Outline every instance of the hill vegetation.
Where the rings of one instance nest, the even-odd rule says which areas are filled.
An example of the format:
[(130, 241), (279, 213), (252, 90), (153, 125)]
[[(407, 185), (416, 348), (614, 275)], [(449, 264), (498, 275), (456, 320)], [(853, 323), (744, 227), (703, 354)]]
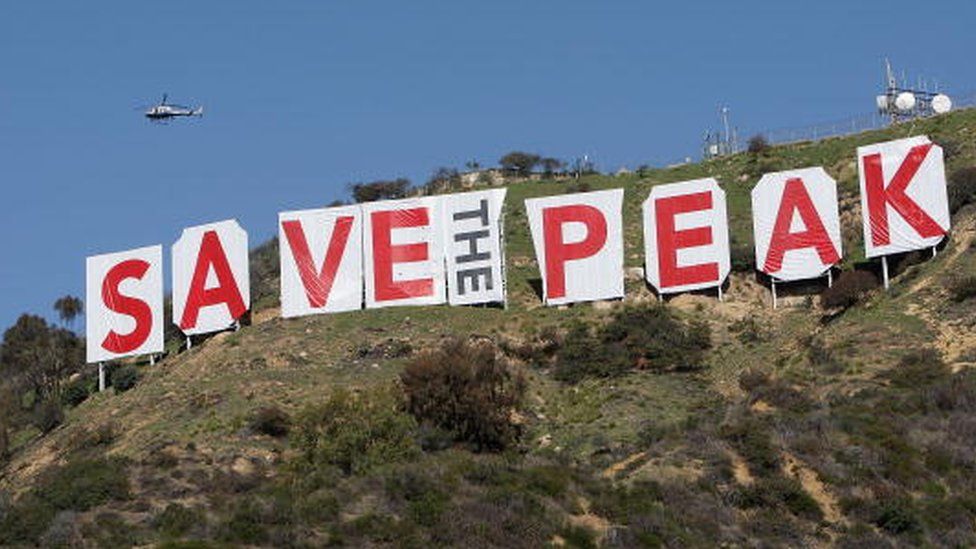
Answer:
[[(277, 311), (277, 242), (265, 244), (252, 252), (253, 312), (249, 327), (216, 335), (183, 351), (175, 333), (161, 362), (112, 365), (113, 389), (91, 392), (91, 371), (64, 384), (65, 417), (45, 433), (30, 421), (12, 421), (0, 481), (0, 545), (319, 546), (679, 547), (690, 546), (967, 546), (976, 544), (976, 245), (976, 111), (968, 110), (879, 131), (813, 143), (771, 146), (711, 161), (631, 174), (509, 183), (506, 242), (509, 308), (437, 307), (384, 309), (282, 320)], [(891, 291), (879, 290), (875, 265), (863, 259), (855, 152), (858, 145), (924, 133), (946, 149), (954, 228), (934, 259), (928, 251), (896, 257)], [(627, 296), (622, 302), (547, 308), (540, 303), (538, 276), (522, 201), (532, 196), (624, 187)], [(762, 172), (821, 165), (839, 182), (845, 258), (833, 289), (823, 281), (783, 285), (779, 308), (773, 311), (764, 281), (753, 272), (749, 192)], [(722, 302), (706, 294), (684, 294), (658, 304), (637, 271), (643, 260), (639, 206), (653, 184), (716, 176), (727, 192), (736, 269)], [(28, 412), (43, 389), (25, 388), (8, 400), (13, 419)]]

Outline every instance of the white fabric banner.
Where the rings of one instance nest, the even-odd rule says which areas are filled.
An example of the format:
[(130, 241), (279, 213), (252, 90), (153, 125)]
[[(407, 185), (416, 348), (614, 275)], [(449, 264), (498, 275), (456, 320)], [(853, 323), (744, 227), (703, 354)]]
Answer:
[(250, 305), (250, 294), (248, 252), (248, 235), (234, 219), (184, 229), (180, 238), (172, 245), (173, 293), (173, 322), (187, 335), (201, 334), (224, 330), (232, 327), (235, 321), (246, 313)]
[(642, 206), (645, 253), (645, 278), (660, 294), (675, 293), (717, 287), (724, 283), (731, 269), (726, 198), (725, 193), (713, 177), (669, 184), (654, 186)]
[(553, 196), (526, 200), (525, 204), (537, 260), (542, 278), (544, 301), (549, 305), (619, 298), (624, 295), (622, 210), (623, 188), (601, 191)]
[(504, 279), (504, 258), (501, 216), (507, 189), (493, 189), (481, 191), (444, 195), (445, 254), (447, 265), (448, 302), (452, 305), (464, 305), (499, 302), (504, 304), (506, 297)]
[(330, 208), (284, 212), (279, 213), (280, 276), (281, 315), (286, 318), (315, 314), (357, 310), (362, 308), (362, 216), (360, 206)]
[(783, 281), (799, 280), (819, 277), (840, 261), (842, 254), (842, 244), (836, 183), (821, 166), (767, 174), (762, 177), (751, 193), (756, 265), (758, 270)]
[(163, 282), (163, 254), (161, 244), (121, 252), (88, 257), (86, 261), (86, 361), (90, 363), (105, 361), (129, 356), (163, 352), (164, 347)]
[(409, 305), (429, 305), (446, 303), (446, 294), (443, 234), (442, 196), (362, 203), (364, 228), (363, 241), (365, 292), (367, 308)]
[(942, 148), (934, 144), (925, 135), (857, 148), (865, 249), (868, 258), (933, 247), (941, 241), (950, 227), (950, 219)]

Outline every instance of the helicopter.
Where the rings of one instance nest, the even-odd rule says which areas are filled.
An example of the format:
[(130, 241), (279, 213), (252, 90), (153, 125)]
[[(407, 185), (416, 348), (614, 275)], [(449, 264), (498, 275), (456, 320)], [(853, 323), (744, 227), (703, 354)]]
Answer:
[(184, 106), (167, 103), (167, 94), (164, 93), (160, 103), (151, 107), (144, 112), (145, 117), (153, 121), (166, 121), (178, 117), (183, 117), (202, 116), (203, 112), (203, 107), (192, 108)]

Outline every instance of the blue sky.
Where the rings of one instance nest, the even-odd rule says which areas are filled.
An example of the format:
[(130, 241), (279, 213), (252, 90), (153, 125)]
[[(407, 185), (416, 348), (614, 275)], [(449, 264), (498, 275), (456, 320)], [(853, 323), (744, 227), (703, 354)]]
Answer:
[[(932, 5), (895, 1), (773, 2), (502, 1), (486, 2), (298, 1), (280, 2), (5, 2), (0, 14), (0, 329), (25, 311), (51, 315), (51, 303), (63, 293), (83, 295), (85, 256), (160, 243), (169, 247), (184, 226), (237, 217), (257, 244), (273, 235), (278, 210), (317, 207), (344, 196), (347, 182), (403, 175), (421, 184), (436, 166), (462, 166), (468, 159), (491, 165), (508, 150), (523, 149), (567, 159), (587, 152), (603, 171), (645, 163), (657, 165), (697, 154), (703, 130), (716, 126), (718, 105), (731, 105), (735, 124), (745, 129), (803, 125), (871, 111), (885, 56), (910, 73), (938, 79), (950, 92), (976, 89), (971, 60), (976, 3), (960, 0)], [(162, 126), (149, 124), (134, 107), (155, 102), (165, 91), (172, 101), (205, 105), (206, 117)]]

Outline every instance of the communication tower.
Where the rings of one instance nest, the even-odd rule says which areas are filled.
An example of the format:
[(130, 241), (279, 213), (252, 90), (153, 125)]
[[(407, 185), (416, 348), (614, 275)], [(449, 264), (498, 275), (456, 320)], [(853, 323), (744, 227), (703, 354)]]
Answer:
[(710, 130), (705, 133), (703, 141), (703, 158), (708, 159), (732, 154), (738, 151), (738, 138), (736, 129), (731, 126), (730, 118), (730, 109), (726, 105), (718, 109), (722, 123), (722, 128), (715, 131)]
[(919, 79), (915, 87), (909, 87), (903, 73), (901, 86), (898, 82), (889, 60), (885, 58), (885, 88), (883, 94), (876, 96), (876, 106), (880, 114), (890, 117), (891, 124), (918, 117), (925, 117), (948, 112), (952, 109), (952, 99), (947, 95), (940, 92), (937, 83), (934, 91), (930, 91), (926, 82)]

